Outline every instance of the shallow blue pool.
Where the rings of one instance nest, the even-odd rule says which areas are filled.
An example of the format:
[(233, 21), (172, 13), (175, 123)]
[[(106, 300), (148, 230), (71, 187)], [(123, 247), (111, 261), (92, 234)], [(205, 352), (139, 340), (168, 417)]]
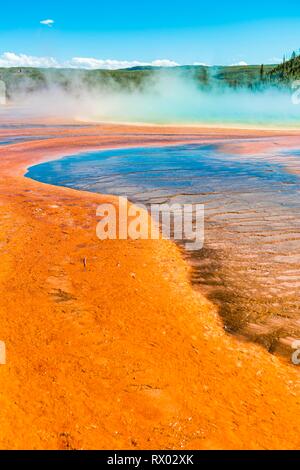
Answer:
[(204, 249), (187, 254), (193, 266), (192, 281), (210, 298), (219, 305), (226, 327), (259, 341), (266, 337), (257, 335), (257, 329), (251, 333), (249, 325), (264, 324), (271, 338), (279, 338), (294, 335), (300, 336), (300, 304), (299, 299), (300, 277), (300, 178), (294, 170), (300, 167), (300, 153), (296, 151), (244, 156), (225, 154), (214, 145), (183, 145), (174, 147), (121, 149), (92, 152), (75, 155), (31, 167), (26, 176), (42, 182), (88, 191), (126, 196), (134, 202), (153, 203), (167, 202), (186, 203), (202, 203), (205, 207), (205, 242)]
[(187, 199), (189, 195), (193, 197), (209, 196), (213, 194), (222, 194), (225, 198), (228, 194), (254, 191), (261, 191), (267, 194), (276, 192), (277, 196), (284, 202), (287, 198), (291, 204), (295, 203), (293, 192), (299, 191), (299, 178), (285, 171), (283, 162), (275, 164), (267, 159), (245, 158), (220, 153), (215, 146), (186, 145), (174, 147), (121, 149), (92, 152), (79, 154), (52, 161), (31, 167), (26, 176), (46, 183), (95, 192), (127, 196), (134, 201), (150, 202), (161, 197), (168, 199), (180, 195)]

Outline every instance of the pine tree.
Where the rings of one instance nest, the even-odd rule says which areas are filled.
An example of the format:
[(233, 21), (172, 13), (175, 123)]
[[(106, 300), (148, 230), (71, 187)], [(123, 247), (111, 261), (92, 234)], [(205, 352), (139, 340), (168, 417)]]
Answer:
[(260, 68), (260, 80), (263, 81), (264, 77), (264, 65), (262, 64)]

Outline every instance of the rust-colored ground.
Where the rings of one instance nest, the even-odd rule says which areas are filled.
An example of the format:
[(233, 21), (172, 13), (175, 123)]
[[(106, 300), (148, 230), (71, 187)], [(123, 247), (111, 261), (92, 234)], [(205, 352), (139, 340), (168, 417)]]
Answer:
[[(299, 370), (282, 362), (259, 347), (227, 335), (223, 330), (214, 306), (192, 290), (189, 280), (189, 269), (176, 246), (169, 241), (99, 241), (95, 235), (97, 203), (111, 198), (39, 184), (23, 177), (26, 167), (34, 163), (81, 149), (143, 144), (161, 145), (165, 142), (199, 141), (204, 142), (241, 137), (256, 136), (257, 132), (117, 126), (93, 126), (87, 129), (66, 130), (53, 128), (54, 139), (0, 148), (0, 235), (1, 257), (0, 286), (0, 339), (7, 344), (7, 365), (0, 366), (0, 448), (27, 449), (161, 448), (174, 449), (245, 449), (298, 448), (300, 443), (300, 427)], [(295, 134), (285, 136), (287, 143), (295, 140)], [(85, 257), (87, 261), (87, 269), (82, 264)], [(24, 129), (11, 134), (24, 134)], [(42, 132), (28, 130), (29, 134)], [(263, 135), (277, 136), (269, 132)]]

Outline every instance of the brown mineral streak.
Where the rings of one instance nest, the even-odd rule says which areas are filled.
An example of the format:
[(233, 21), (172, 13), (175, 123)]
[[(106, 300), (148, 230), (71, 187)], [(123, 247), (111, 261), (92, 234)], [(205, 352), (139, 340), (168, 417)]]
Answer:
[[(214, 306), (192, 287), (189, 278), (190, 270), (174, 242), (163, 240), (98, 240), (96, 236), (96, 207), (100, 202), (117, 200), (112, 196), (105, 196), (42, 184), (24, 177), (25, 169), (36, 163), (89, 149), (172, 144), (190, 142), (227, 144), (231, 139), (264, 136), (280, 141), (280, 145), (294, 147), (299, 138), (296, 132), (283, 132), (111, 125), (93, 125), (83, 129), (58, 129), (53, 122), (53, 130), (47, 129), (48, 140), (21, 143), (0, 148), (0, 235), (1, 257), (0, 288), (0, 339), (6, 343), (7, 365), (0, 365), (0, 448), (6, 449), (297, 449), (300, 444), (299, 370), (255, 345), (226, 334)], [(27, 135), (38, 135), (40, 130), (27, 128)], [(11, 135), (24, 134), (23, 130), (10, 131)]]

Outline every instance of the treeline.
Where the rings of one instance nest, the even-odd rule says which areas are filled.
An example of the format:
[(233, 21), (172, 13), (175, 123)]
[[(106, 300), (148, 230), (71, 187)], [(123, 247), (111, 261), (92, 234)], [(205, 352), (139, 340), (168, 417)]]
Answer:
[(300, 52), (296, 52), (294, 51), (289, 60), (284, 56), (282, 63), (277, 66), (269, 72), (269, 75), (271, 80), (285, 83), (289, 83), (294, 80), (300, 79)]
[[(25, 68), (0, 68), (0, 80), (5, 81), (8, 99), (12, 99), (20, 93), (28, 93), (46, 90), (55, 86), (74, 93), (80, 92), (83, 88), (89, 90), (106, 89), (110, 90), (113, 88), (131, 90), (141, 89), (145, 86), (149, 87), (162, 77), (166, 80), (176, 78), (191, 80), (201, 88), (212, 88), (221, 87), (260, 89), (267, 86), (281, 86), (283, 79), (277, 80), (277, 77), (281, 77), (280, 73), (275, 71), (274, 65), (243, 65), (241, 66), (185, 66), (166, 68), (141, 67), (132, 69), (112, 70), (53, 69)], [(290, 70), (287, 61), (284, 71)], [(300, 58), (295, 56), (294, 61)]]
[(94, 71), (75, 69), (43, 69), (26, 67), (14, 68), (0, 68), (0, 79), (6, 84), (6, 91), (8, 99), (12, 99), (23, 93), (27, 94), (39, 91), (44, 91), (50, 88), (57, 87), (66, 91), (77, 92), (83, 91), (83, 88), (88, 89), (96, 89), (97, 87), (106, 88), (116, 87), (123, 88), (139, 88), (148, 79), (151, 74), (149, 71), (125, 71), (119, 70), (115, 71), (103, 70), (92, 70)]

